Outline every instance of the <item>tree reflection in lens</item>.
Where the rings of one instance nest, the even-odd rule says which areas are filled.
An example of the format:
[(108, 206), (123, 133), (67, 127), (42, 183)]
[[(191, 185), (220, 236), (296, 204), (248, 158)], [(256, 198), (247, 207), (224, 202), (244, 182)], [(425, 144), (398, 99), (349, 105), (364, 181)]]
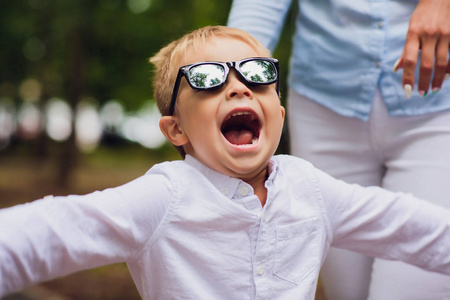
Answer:
[(192, 85), (196, 87), (202, 88), (206, 88), (213, 87), (222, 83), (224, 75), (224, 70), (222, 66), (218, 65), (208, 64), (201, 65), (194, 67), (189, 70), (189, 79)]
[(275, 80), (276, 76), (276, 71), (272, 64), (269, 62), (261, 60), (255, 60), (251, 61), (245, 62), (241, 64), (240, 68), (244, 76), (249, 80), (253, 82), (269, 82)]

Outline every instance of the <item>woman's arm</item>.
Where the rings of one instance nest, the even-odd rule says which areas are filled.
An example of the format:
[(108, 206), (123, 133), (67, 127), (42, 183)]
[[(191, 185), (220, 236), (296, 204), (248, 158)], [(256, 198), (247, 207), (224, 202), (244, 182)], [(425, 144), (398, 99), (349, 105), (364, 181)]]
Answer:
[(227, 26), (240, 29), (246, 31), (256, 38), (266, 47), (273, 51), (277, 44), (285, 21), (286, 14), (290, 7), (292, 0), (279, 0), (275, 1), (271, 0), (234, 0), (230, 12)]

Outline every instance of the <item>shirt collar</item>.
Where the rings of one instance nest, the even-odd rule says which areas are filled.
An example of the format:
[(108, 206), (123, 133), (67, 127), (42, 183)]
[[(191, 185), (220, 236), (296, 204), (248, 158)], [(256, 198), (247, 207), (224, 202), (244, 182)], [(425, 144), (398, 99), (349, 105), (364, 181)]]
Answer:
[[(240, 185), (245, 184), (243, 180), (226, 175), (208, 167), (192, 156), (186, 154), (185, 161), (186, 163), (194, 168), (204, 175), (213, 185), (214, 187), (227, 197), (231, 199)], [(268, 170), (269, 174), (268, 181), (273, 181), (278, 171), (278, 162), (272, 158), (268, 164)]]
[(201, 173), (212, 183), (214, 187), (224, 195), (230, 199), (232, 199), (233, 196), (240, 183), (244, 181), (237, 178), (231, 177), (208, 167), (198, 160), (192, 156), (186, 154), (185, 161), (188, 165), (193, 167)]

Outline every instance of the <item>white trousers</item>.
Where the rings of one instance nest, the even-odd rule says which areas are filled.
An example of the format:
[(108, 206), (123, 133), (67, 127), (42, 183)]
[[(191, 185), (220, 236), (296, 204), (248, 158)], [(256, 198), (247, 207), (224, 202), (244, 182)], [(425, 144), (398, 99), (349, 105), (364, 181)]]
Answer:
[[(369, 121), (365, 122), (355, 118), (344, 117), (290, 90), (288, 97), (288, 120), (292, 154), (304, 158), (331, 175), (351, 183), (357, 183), (365, 186), (378, 185), (393, 191), (410, 192), (417, 196), (450, 209), (450, 111), (411, 117), (389, 117), (379, 92), (377, 92)], [(329, 300), (419, 300), (450, 299), (450, 277), (425, 271), (403, 263), (371, 258), (345, 250), (332, 248), (321, 271), (321, 280), (326, 294)]]

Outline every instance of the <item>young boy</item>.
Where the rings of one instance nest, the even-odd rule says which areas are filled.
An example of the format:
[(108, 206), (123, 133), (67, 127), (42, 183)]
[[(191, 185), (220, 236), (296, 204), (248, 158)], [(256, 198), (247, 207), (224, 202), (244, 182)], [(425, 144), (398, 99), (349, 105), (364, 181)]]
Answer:
[(162, 116), (160, 124), (164, 134), (180, 151), (185, 160), (159, 164), (151, 168), (147, 174), (123, 186), (83, 196), (51, 197), (0, 211), (0, 296), (15, 291), (27, 285), (80, 270), (118, 262), (126, 261), (143, 299), (313, 299), (320, 266), (331, 244), (382, 258), (402, 260), (430, 270), (450, 275), (450, 212), (405, 194), (392, 193), (376, 187), (364, 188), (333, 179), (301, 159), (288, 156), (273, 156), (279, 142), (285, 113), (278, 96), (278, 64), (255, 39), (241, 31), (224, 27), (205, 27), (187, 35), (163, 48), (151, 61), (156, 65), (155, 94)]

